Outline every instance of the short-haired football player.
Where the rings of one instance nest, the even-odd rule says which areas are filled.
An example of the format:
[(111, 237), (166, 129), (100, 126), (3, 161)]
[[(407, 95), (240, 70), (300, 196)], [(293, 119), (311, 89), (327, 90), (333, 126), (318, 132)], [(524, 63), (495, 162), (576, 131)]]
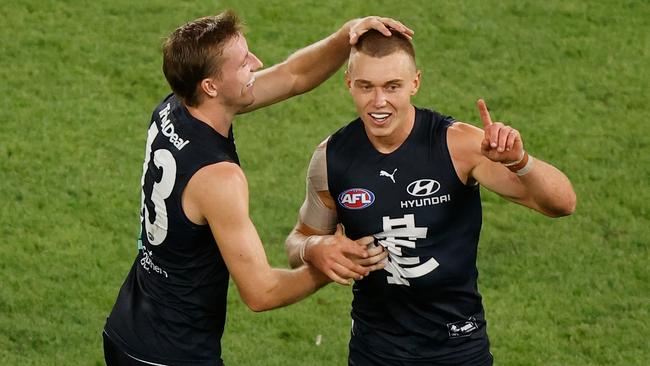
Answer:
[(366, 260), (354, 259), (340, 249), (344, 241), (340, 235), (332, 235), (337, 224), (342, 224), (350, 240), (370, 236), (388, 253), (382, 271), (375, 271), (354, 283), (352, 310), (353, 323), (349, 348), (349, 365), (491, 365), (493, 361), (490, 351), (481, 296), (478, 290), (476, 259), (482, 215), (479, 185), (483, 186), (507, 199), (552, 217), (572, 214), (577, 199), (570, 182), (562, 172), (526, 151), (518, 130), (492, 119), (482, 99), (477, 105), (483, 128), (478, 128), (435, 111), (414, 106), (410, 101), (421, 86), (412, 42), (398, 33), (386, 38), (371, 30), (360, 37), (350, 53), (346, 82), (359, 117), (330, 136), (315, 149), (308, 171), (306, 199), (300, 210), (299, 222), (287, 239), (286, 246), (292, 267), (310, 263), (334, 280), (342, 281), (350, 278), (350, 263), (372, 265)]

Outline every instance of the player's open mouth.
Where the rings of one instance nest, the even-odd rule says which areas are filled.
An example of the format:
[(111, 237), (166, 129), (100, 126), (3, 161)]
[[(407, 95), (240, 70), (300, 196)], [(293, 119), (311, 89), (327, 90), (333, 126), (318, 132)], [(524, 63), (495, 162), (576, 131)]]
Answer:
[(392, 114), (393, 113), (382, 113), (377, 112), (373, 113), (368, 113), (368, 115), (372, 118), (375, 123), (379, 124), (383, 124)]
[(251, 87), (253, 85), (255, 81), (255, 77), (254, 75), (251, 79), (246, 85), (247, 88)]

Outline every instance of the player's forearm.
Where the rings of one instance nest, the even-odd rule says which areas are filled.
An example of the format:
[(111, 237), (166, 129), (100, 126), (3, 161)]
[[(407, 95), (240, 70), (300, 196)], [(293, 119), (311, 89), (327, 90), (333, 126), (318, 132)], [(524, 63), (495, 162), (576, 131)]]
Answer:
[(288, 236), (285, 242), (285, 248), (291, 268), (296, 268), (306, 263), (310, 263), (310, 255), (314, 246), (323, 245), (326, 238), (329, 234), (316, 231), (299, 222), (299, 223)]
[(331, 281), (319, 271), (310, 266), (304, 266), (297, 269), (290, 270), (273, 268), (267, 281), (248, 298), (244, 300), (250, 309), (257, 312), (269, 310), (281, 307), (295, 303), (313, 293)]
[(325, 38), (292, 54), (284, 63), (288, 69), (293, 81), (292, 94), (294, 95), (306, 92), (316, 87), (326, 80), (336, 72), (346, 60), (350, 52), (349, 35), (348, 35), (352, 21), (348, 22), (336, 32)]
[(519, 177), (520, 181), (525, 187), (530, 199), (534, 201), (540, 212), (552, 217), (557, 217), (569, 215), (574, 212), (576, 205), (576, 196), (570, 181), (561, 171), (549, 164), (536, 158), (533, 167), (528, 174)]

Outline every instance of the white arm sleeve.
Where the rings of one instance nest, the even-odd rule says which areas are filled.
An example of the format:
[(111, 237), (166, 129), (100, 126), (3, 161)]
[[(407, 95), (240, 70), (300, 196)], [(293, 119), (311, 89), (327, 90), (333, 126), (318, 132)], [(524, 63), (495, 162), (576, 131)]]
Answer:
[(329, 208), (323, 203), (318, 194), (319, 191), (328, 191), (327, 167), (326, 158), (326, 151), (327, 139), (316, 148), (316, 149), (311, 159), (308, 170), (306, 181), (306, 195), (304, 203), (300, 209), (299, 216), (301, 222), (315, 229), (327, 232), (335, 232), (337, 221), (336, 211)]

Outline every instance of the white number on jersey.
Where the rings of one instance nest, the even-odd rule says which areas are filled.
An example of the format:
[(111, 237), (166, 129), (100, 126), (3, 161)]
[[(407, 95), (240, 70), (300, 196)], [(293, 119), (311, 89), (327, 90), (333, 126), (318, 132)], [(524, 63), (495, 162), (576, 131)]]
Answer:
[(159, 245), (165, 240), (168, 228), (168, 220), (166, 206), (164, 200), (169, 197), (175, 184), (176, 170), (176, 162), (170, 151), (166, 149), (158, 149), (153, 154), (153, 160), (154, 164), (157, 168), (162, 169), (162, 175), (159, 182), (153, 182), (153, 187), (151, 192), (150, 199), (153, 204), (155, 213), (155, 219), (151, 223), (149, 210), (145, 202), (145, 179), (151, 155), (151, 146), (155, 138), (159, 132), (156, 123), (152, 123), (148, 133), (145, 156), (143, 166), (143, 173), (141, 181), (142, 190), (141, 207), (141, 220), (144, 220), (146, 234), (149, 242), (153, 245)]

